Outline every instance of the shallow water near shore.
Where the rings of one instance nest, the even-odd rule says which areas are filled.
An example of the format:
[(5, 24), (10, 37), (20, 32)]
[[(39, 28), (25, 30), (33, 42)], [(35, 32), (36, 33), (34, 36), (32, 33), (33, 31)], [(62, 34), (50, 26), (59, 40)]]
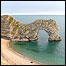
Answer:
[(28, 42), (11, 42), (10, 45), (11, 49), (12, 48), (17, 52), (29, 58), (39, 62), (43, 64), (50, 65), (65, 65), (65, 16), (63, 15), (10, 15), (12, 16), (17, 20), (21, 21), (22, 23), (27, 24), (32, 22), (38, 19), (49, 19), (47, 20), (52, 19), (54, 19), (55, 20), (58, 25), (59, 23), (59, 34), (62, 39), (62, 41), (52, 42), (48, 42), (48, 35), (45, 31), (41, 30), (40, 30), (38, 38), (40, 38), (36, 41)]

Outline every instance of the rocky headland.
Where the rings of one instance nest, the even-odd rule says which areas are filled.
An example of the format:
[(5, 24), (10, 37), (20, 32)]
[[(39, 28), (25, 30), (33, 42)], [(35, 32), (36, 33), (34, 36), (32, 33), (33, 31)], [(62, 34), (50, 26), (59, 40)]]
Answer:
[(38, 36), (39, 30), (43, 30), (47, 32), (49, 37), (48, 40), (49, 41), (60, 41), (61, 39), (61, 37), (59, 35), (59, 26), (60, 25), (56, 24), (56, 21), (52, 19), (48, 20), (39, 19), (34, 21), (35, 22), (33, 22), (29, 24), (23, 24), (23, 22), (18, 21), (14, 18), (12, 16), (6, 15), (2, 15), (1, 18), (1, 37), (7, 37), (12, 41), (33, 41), (38, 39)]

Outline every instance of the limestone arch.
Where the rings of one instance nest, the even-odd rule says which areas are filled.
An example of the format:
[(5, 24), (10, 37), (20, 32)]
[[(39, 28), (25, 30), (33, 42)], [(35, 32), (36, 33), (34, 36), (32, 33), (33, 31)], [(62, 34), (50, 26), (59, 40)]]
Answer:
[(56, 24), (56, 21), (51, 19), (50, 20), (46, 20), (40, 19), (38, 20), (36, 20), (35, 23), (38, 29), (38, 33), (40, 30), (45, 30), (43, 31), (47, 32), (48, 36), (49, 36), (48, 41), (60, 41), (61, 39), (61, 37), (59, 35), (59, 26), (60, 25)]
[[(24, 33), (23, 36), (21, 34), (18, 33), (17, 29), (19, 30), (21, 30), (22, 33), (22, 30), (25, 30), (25, 29), (22, 29), (24, 26), (25, 28), (29, 28), (29, 35), (28, 35), (28, 38), (29, 38), (27, 41), (29, 41), (29, 39), (31, 40), (37, 40), (38, 37), (38, 31), (43, 30), (46, 31), (49, 36), (49, 38), (48, 39), (49, 41), (58, 41), (58, 40), (61, 40), (60, 36), (59, 36), (59, 27), (58, 24), (56, 24), (56, 21), (52, 19), (48, 20), (39, 19), (29, 24), (24, 24), (22, 22), (20, 22), (15, 19), (14, 18), (8, 15), (5, 15), (1, 17), (1, 23), (2, 23), (1, 25), (2, 25), (1, 27), (3, 28), (1, 31), (2, 32), (4, 28), (2, 26), (3, 26), (3, 24), (5, 24), (5, 29), (4, 32), (6, 32), (6, 33), (3, 33), (1, 35), (6, 35), (7, 36), (8, 35), (11, 38), (10, 35), (12, 35), (11, 33), (11, 30), (10, 29), (12, 29), (13, 27), (16, 27), (17, 25), (19, 26), (17, 28), (16, 30), (12, 30), (12, 32), (14, 32), (14, 34), (12, 38), (12, 40), (17, 30), (17, 36), (19, 36), (20, 35), (20, 37), (25, 38), (25, 37), (23, 37), (25, 35), (26, 36), (27, 34)], [(15, 39), (15, 41), (24, 41), (19, 39), (19, 37), (18, 37), (18, 39)], [(9, 29), (8, 28), (9, 32), (5, 30), (7, 30), (7, 25), (9, 27)], [(14, 26), (15, 23), (16, 26)], [(9, 25), (11, 26), (9, 27)], [(19, 27), (21, 27), (21, 29)], [(14, 23), (12, 24), (12, 23)], [(18, 23), (16, 24), (16, 23)], [(11, 27), (12, 26), (12, 28)], [(7, 35), (6, 34), (7, 33)], [(35, 37), (34, 36), (35, 35)], [(31, 38), (30, 38), (31, 37)]]

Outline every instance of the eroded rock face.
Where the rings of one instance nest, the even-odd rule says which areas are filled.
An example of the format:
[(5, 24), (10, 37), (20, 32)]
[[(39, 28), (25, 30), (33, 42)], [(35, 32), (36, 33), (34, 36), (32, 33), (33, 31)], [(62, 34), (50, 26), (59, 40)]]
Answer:
[(57, 41), (62, 39), (59, 37), (59, 27), (57, 23), (56, 25), (56, 21), (52, 20), (53, 19), (47, 20), (40, 19), (33, 22), (29, 24), (23, 24), (23, 23), (16, 20), (12, 17), (8, 15), (4, 15), (2, 16), (1, 17), (1, 36), (5, 36), (10, 37), (11, 40), (14, 41), (28, 41), (37, 40), (38, 38), (38, 36), (39, 30), (43, 30), (47, 32), (49, 36), (48, 40), (51, 41)]

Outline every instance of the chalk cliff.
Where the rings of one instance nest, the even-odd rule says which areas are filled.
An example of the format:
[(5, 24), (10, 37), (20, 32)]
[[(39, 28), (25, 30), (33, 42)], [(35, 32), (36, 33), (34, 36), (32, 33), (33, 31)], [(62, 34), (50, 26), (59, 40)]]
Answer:
[(18, 21), (11, 16), (7, 15), (3, 15), (2, 17), (1, 15), (1, 36), (5, 36), (8, 37), (13, 41), (31, 41), (39, 39), (38, 38), (38, 36), (39, 30), (43, 30), (47, 32), (49, 36), (48, 40), (51, 41), (56, 41), (61, 40), (61, 37), (59, 35), (59, 27), (57, 23), (56, 25), (56, 21), (51, 19), (49, 20), (47, 20), (39, 19), (29, 24), (23, 24), (23, 23)]

